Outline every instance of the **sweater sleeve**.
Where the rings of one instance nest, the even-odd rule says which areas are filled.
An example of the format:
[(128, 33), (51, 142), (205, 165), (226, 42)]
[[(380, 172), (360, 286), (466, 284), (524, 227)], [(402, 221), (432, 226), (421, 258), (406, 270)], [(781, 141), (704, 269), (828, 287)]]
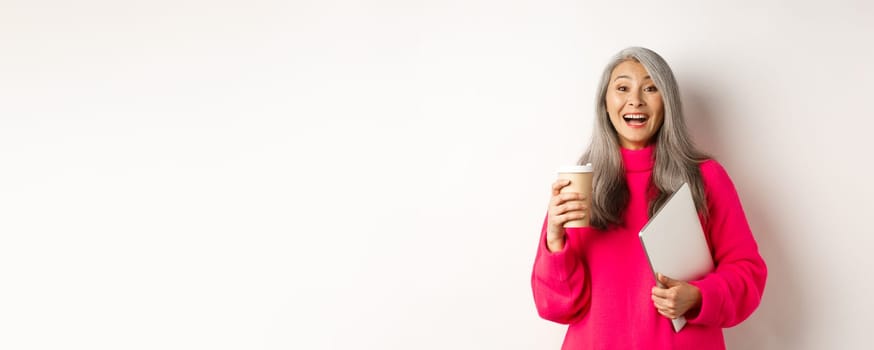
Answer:
[(537, 310), (540, 316), (545, 319), (562, 324), (569, 324), (581, 318), (588, 308), (590, 300), (590, 289), (588, 285), (588, 277), (584, 265), (575, 248), (577, 236), (591, 229), (587, 228), (568, 228), (565, 245), (561, 251), (550, 252), (546, 245), (546, 234), (547, 220), (545, 218), (541, 233), (531, 279), (533, 294)]
[(702, 295), (702, 303), (697, 315), (687, 319), (688, 323), (722, 327), (731, 327), (743, 321), (758, 307), (764, 290), (767, 274), (767, 267), (759, 252), (734, 186), (724, 168), (715, 161), (709, 160), (701, 165), (701, 172), (703, 177), (709, 212), (709, 217), (705, 225), (708, 243), (714, 259), (715, 270), (699, 280), (690, 283), (698, 287)]

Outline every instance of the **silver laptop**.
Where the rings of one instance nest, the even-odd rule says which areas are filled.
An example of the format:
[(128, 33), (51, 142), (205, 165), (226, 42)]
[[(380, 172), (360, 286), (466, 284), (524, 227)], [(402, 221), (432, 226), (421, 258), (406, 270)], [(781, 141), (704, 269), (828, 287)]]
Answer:
[[(673, 279), (686, 281), (697, 280), (713, 270), (714, 265), (688, 183), (684, 183), (666, 202), (655, 214), (639, 233), (640, 238), (654, 274), (658, 272)], [(686, 323), (685, 318), (681, 317), (673, 321), (675, 331), (679, 332)]]

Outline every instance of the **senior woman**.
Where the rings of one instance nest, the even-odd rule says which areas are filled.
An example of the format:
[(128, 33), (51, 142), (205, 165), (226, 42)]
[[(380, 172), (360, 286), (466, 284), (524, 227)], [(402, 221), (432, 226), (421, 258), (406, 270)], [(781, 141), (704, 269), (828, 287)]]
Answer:
[[(581, 164), (592, 163), (594, 168), (593, 191), (589, 208), (579, 193), (559, 193), (568, 181), (560, 179), (554, 183), (532, 273), (532, 289), (537, 310), (544, 319), (568, 325), (562, 349), (725, 349), (722, 328), (734, 326), (747, 318), (758, 307), (765, 285), (767, 270), (751, 232), (732, 181), (719, 163), (696, 150), (686, 130), (677, 83), (669, 66), (658, 54), (645, 48), (631, 47), (619, 52), (605, 68), (600, 84), (592, 142), (580, 160)], [(658, 275), (665, 288), (658, 287), (637, 234), (649, 219), (684, 182), (689, 183), (716, 269), (697, 281), (681, 281)], [(589, 217), (590, 227), (563, 229), (564, 222)], [(674, 332), (670, 320), (684, 315), (688, 323), (680, 332)]]

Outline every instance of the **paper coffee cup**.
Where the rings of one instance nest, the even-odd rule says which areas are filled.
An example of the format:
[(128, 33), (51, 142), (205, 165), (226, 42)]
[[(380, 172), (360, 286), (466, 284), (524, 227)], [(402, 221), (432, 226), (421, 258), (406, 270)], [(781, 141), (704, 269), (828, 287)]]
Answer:
[[(592, 183), (593, 175), (593, 168), (591, 163), (584, 165), (567, 166), (559, 168), (558, 173), (558, 179), (563, 179), (570, 180), (570, 184), (564, 187), (559, 191), (562, 193), (572, 192), (584, 194), (586, 206), (590, 209), (591, 201), (591, 194), (593, 187)], [(564, 228), (575, 227), (589, 227), (589, 219), (588, 214), (584, 219), (569, 221), (564, 224)]]

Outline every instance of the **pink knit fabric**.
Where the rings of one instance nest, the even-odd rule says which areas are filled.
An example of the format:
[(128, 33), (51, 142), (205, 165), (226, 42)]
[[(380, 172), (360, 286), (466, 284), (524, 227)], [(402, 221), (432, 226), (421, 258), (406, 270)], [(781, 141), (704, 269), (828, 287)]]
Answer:
[(549, 252), (545, 245), (546, 219), (543, 226), (532, 275), (532, 289), (537, 310), (541, 317), (569, 326), (561, 349), (725, 349), (722, 328), (734, 326), (748, 317), (758, 307), (765, 285), (767, 270), (751, 232), (734, 186), (724, 169), (714, 160), (705, 161), (701, 166), (710, 216), (703, 228), (716, 266), (715, 271), (699, 280), (689, 282), (702, 290), (702, 306), (696, 315), (687, 315), (688, 325), (678, 333), (673, 331), (670, 320), (658, 314), (651, 299), (651, 289), (656, 283), (637, 235), (647, 221), (648, 190), (654, 162), (653, 145), (641, 150), (622, 150), (630, 196), (623, 227), (610, 227), (606, 232), (590, 228), (568, 228), (566, 245), (561, 251)]

